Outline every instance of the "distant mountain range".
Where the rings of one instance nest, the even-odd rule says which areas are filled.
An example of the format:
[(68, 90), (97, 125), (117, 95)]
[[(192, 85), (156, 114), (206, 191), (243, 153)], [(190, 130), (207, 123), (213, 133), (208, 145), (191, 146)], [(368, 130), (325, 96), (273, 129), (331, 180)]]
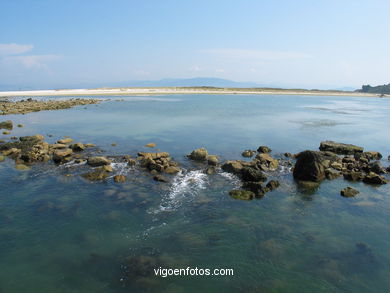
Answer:
[[(93, 83), (88, 82), (82, 83), (63, 85), (59, 84), (48, 87), (47, 86), (15, 85), (0, 85), (0, 91), (27, 90), (56, 89), (66, 89), (89, 88), (116, 87), (200, 87), (204, 86), (209, 87), (234, 88), (282, 88), (281, 86), (274, 84), (261, 84), (253, 82), (238, 82), (226, 79), (207, 77), (198, 77), (194, 78), (177, 79), (171, 78), (157, 80), (137, 80), (117, 82)], [(334, 90), (352, 91), (356, 89), (350, 87), (345, 87), (341, 88), (335, 88)]]

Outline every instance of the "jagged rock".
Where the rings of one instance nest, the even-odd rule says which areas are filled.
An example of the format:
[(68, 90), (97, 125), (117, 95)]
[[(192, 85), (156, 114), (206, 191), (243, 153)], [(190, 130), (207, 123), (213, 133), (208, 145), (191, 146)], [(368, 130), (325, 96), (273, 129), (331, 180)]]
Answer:
[(107, 159), (106, 157), (100, 156), (97, 156), (93, 157), (89, 157), (87, 160), (87, 164), (94, 167), (100, 166), (107, 165), (111, 164), (111, 160)]
[(261, 153), (256, 156), (257, 163), (256, 161), (256, 163), (261, 169), (265, 171), (270, 170), (276, 170), (279, 164), (278, 160), (273, 158), (267, 153)]
[(126, 177), (123, 175), (115, 175), (114, 178), (114, 182), (119, 183), (124, 183), (126, 181)]
[(203, 161), (207, 160), (208, 155), (208, 151), (204, 148), (199, 148), (197, 149), (192, 151), (188, 156), (189, 159), (197, 161)]
[(0, 122), (0, 129), (4, 129), (11, 130), (13, 129), (13, 122), (11, 120), (7, 120), (7, 121)]
[(275, 180), (270, 180), (266, 185), (267, 188), (272, 191), (273, 190), (279, 187), (280, 185), (279, 181)]
[(294, 169), (293, 173), (294, 179), (301, 181), (307, 181), (318, 182), (322, 181), (325, 177), (325, 169), (321, 162), (325, 159), (321, 153), (312, 151), (303, 151), (297, 155), (297, 160)]
[(244, 157), (249, 157), (247, 158), (252, 157), (253, 157), (255, 153), (255, 151), (251, 150), (246, 150), (240, 154)]
[(272, 151), (269, 147), (265, 146), (261, 146), (256, 150), (260, 153), (270, 153)]
[(380, 160), (382, 158), (382, 154), (378, 152), (374, 151), (366, 151), (368, 152), (359, 153), (355, 154), (355, 158), (359, 160), (361, 160), (363, 158), (367, 159), (368, 161), (373, 160)]
[(245, 200), (249, 200), (253, 199), (255, 195), (252, 191), (244, 190), (231, 190), (229, 193), (230, 196), (235, 199)]
[(381, 174), (385, 173), (385, 169), (384, 169), (379, 161), (374, 162), (370, 163), (367, 167), (368, 172), (373, 172), (377, 174)]
[(85, 147), (84, 144), (79, 142), (79, 143), (72, 144), (71, 146), (70, 146), (72, 150), (77, 152), (82, 151), (86, 148)]
[(268, 179), (267, 178), (261, 171), (256, 169), (252, 167), (244, 167), (241, 172), (241, 176), (243, 181), (262, 182), (263, 182)]
[(382, 176), (377, 174), (373, 172), (368, 173), (363, 179), (364, 184), (365, 183), (372, 184), (387, 184), (388, 182), (388, 180)]
[(335, 154), (352, 155), (356, 153), (362, 153), (364, 149), (361, 147), (355, 145), (349, 144), (340, 143), (332, 141), (322, 141), (319, 148), (322, 151), (329, 151), (335, 153)]
[(207, 158), (208, 164), (214, 166), (218, 165), (219, 161), (217, 156), (213, 155), (208, 155)]
[(334, 162), (330, 164), (331, 167), (335, 169), (340, 171), (340, 169), (341, 171), (343, 167), (341, 163), (337, 162)]
[(226, 171), (227, 172), (232, 173), (237, 175), (240, 174), (243, 168), (243, 164), (239, 161), (227, 161), (221, 166), (222, 170)]
[(153, 178), (155, 181), (162, 182), (166, 183), (170, 181), (164, 176), (162, 175), (155, 175)]
[(68, 149), (64, 149), (56, 150), (53, 154), (53, 161), (56, 163), (63, 163), (71, 160), (71, 156), (73, 153), (73, 151), (71, 149), (67, 148)]
[(364, 178), (364, 174), (362, 172), (358, 171), (350, 171), (352, 172), (348, 172), (343, 174), (344, 178), (344, 179), (352, 181), (360, 181)]
[(149, 143), (144, 146), (146, 147), (152, 148), (156, 147), (156, 144), (155, 143)]
[(341, 172), (339, 172), (333, 169), (329, 168), (328, 168), (326, 169), (325, 170), (325, 174), (327, 179), (332, 180), (337, 178), (341, 176)]
[(358, 194), (359, 194), (359, 191), (351, 187), (347, 187), (343, 189), (342, 189), (340, 193), (342, 195), (340, 196), (347, 197), (353, 197)]

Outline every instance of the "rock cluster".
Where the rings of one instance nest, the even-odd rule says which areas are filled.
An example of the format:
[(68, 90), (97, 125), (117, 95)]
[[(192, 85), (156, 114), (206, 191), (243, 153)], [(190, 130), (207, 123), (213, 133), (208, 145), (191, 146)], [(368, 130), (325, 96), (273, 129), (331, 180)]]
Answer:
[(54, 110), (65, 109), (80, 105), (98, 104), (101, 101), (97, 99), (84, 99), (76, 98), (78, 99), (60, 100), (53, 100), (41, 101), (30, 99), (18, 101), (13, 102), (5, 100), (6, 101), (0, 101), (0, 115), (15, 114), (23, 114), (31, 112), (36, 112), (44, 110)]
[(264, 146), (258, 148), (258, 153), (254, 159), (250, 162), (239, 160), (233, 160), (227, 161), (221, 166), (222, 170), (233, 174), (239, 177), (242, 182), (242, 189), (233, 190), (229, 193), (233, 198), (247, 200), (251, 199), (255, 197), (260, 198), (267, 192), (273, 190), (279, 186), (279, 182), (275, 180), (271, 180), (265, 185), (262, 184), (267, 181), (267, 177), (263, 171), (271, 171), (276, 170), (279, 164), (279, 161), (271, 156), (268, 152), (270, 149)]
[[(168, 152), (158, 152), (154, 153), (150, 152), (138, 152), (138, 160), (141, 166), (149, 171), (153, 174), (156, 175), (160, 173), (173, 174), (180, 172), (182, 170), (178, 167), (178, 163), (173, 161)], [(164, 182), (164, 180), (156, 180), (159, 181)], [(160, 178), (159, 176), (155, 178)]]
[(320, 182), (326, 178), (330, 180), (343, 176), (345, 180), (356, 181), (362, 181), (368, 184), (385, 184), (389, 181), (381, 174), (388, 173), (378, 160), (382, 158), (381, 153), (372, 151), (364, 152), (364, 148), (352, 145), (326, 141), (321, 143), (320, 147), (320, 151), (305, 151), (296, 155), (297, 160), (293, 172), (294, 179), (298, 181)]

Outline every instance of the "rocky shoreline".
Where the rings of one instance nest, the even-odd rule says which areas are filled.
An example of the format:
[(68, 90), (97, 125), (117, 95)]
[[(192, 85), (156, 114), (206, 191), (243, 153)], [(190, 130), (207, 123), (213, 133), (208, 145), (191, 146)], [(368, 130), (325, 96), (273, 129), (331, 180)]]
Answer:
[[(196, 149), (187, 155), (187, 159), (194, 162), (200, 166), (205, 174), (211, 175), (220, 170), (233, 174), (241, 180), (241, 187), (230, 191), (230, 196), (236, 199), (249, 200), (262, 197), (267, 193), (279, 187), (280, 183), (274, 178), (268, 181), (269, 173), (278, 172), (278, 168), (285, 167), (292, 171), (293, 178), (298, 185), (306, 189), (315, 189), (323, 180), (331, 180), (341, 177), (348, 181), (361, 181), (367, 184), (379, 185), (389, 183), (385, 174), (390, 172), (390, 167), (384, 168), (380, 162), (383, 154), (373, 151), (365, 151), (362, 147), (330, 141), (325, 141), (320, 144), (319, 151), (306, 150), (294, 155), (286, 152), (281, 158), (274, 158), (271, 154), (272, 150), (266, 146), (261, 146), (256, 150), (246, 150), (241, 154), (245, 158), (254, 158), (250, 161), (246, 160), (227, 160), (222, 163), (217, 155), (210, 155), (205, 148)], [(137, 168), (152, 175), (153, 180), (163, 183), (171, 182), (174, 175), (184, 170), (167, 152), (138, 152), (136, 157), (126, 154), (119, 156), (112, 157), (101, 156), (99, 149), (93, 144), (89, 143), (75, 142), (71, 137), (64, 137), (51, 144), (45, 141), (44, 135), (36, 134), (31, 136), (14, 137), (7, 141), (0, 141), (0, 163), (7, 157), (15, 161), (15, 168), (19, 170), (28, 170), (36, 163), (52, 162), (57, 165), (73, 162), (77, 164), (86, 165), (91, 169), (80, 176), (89, 181), (104, 181), (112, 177), (115, 183), (122, 183), (126, 181), (126, 176), (120, 174), (109, 176), (113, 171), (111, 163), (116, 162), (126, 163), (129, 168)], [(343, 197), (352, 197), (360, 193), (351, 187), (339, 191)], [(13, 122), (9, 120), (0, 122), (0, 129), (6, 129), (11, 132), (13, 128)], [(144, 146), (152, 148), (157, 146), (153, 142)]]
[(16, 101), (12, 101), (5, 99), (0, 101), (0, 115), (17, 114), (24, 114), (32, 112), (36, 112), (46, 110), (55, 110), (73, 108), (71, 107), (82, 105), (97, 104), (102, 100), (96, 99), (82, 99), (78, 98), (63, 100), (52, 100), (40, 101), (29, 98), (25, 100)]

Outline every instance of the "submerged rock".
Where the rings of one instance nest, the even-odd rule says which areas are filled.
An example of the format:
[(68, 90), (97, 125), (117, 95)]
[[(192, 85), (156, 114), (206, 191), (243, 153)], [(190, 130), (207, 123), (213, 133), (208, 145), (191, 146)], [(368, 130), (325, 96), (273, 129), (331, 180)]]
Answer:
[(279, 181), (275, 180), (270, 180), (266, 185), (267, 188), (271, 191), (279, 187), (280, 185)]
[(305, 181), (318, 182), (322, 181), (325, 177), (325, 169), (322, 163), (324, 159), (323, 155), (319, 152), (311, 151), (303, 151), (297, 155), (297, 160), (294, 168), (293, 175), (295, 180), (301, 181)]
[(267, 178), (266, 175), (259, 170), (256, 169), (252, 167), (244, 167), (241, 172), (241, 177), (244, 182), (246, 181), (259, 182), (263, 182), (268, 179)]
[(250, 191), (254, 193), (255, 197), (260, 198), (264, 196), (266, 192), (270, 191), (268, 187), (264, 187), (261, 182), (244, 182), (242, 188), (245, 190)]
[(340, 196), (347, 197), (353, 197), (358, 194), (359, 194), (359, 191), (351, 187), (347, 187), (343, 189), (342, 189), (340, 193), (342, 195)]
[(155, 175), (153, 178), (155, 181), (162, 182), (166, 183), (170, 181), (164, 176), (162, 175)]
[(362, 153), (364, 149), (361, 147), (355, 145), (349, 144), (340, 143), (332, 141), (322, 141), (319, 148), (322, 151), (329, 151), (334, 153), (337, 154), (352, 155), (356, 153)]
[(97, 169), (97, 170), (83, 174), (81, 176), (86, 179), (92, 181), (98, 181), (106, 179), (108, 176), (107, 172), (105, 170), (101, 169)]
[(231, 190), (229, 193), (230, 196), (235, 199), (245, 200), (249, 200), (253, 199), (255, 195), (252, 191), (244, 190), (239, 190), (235, 189), (237, 190)]
[(193, 150), (188, 156), (189, 159), (197, 161), (206, 161), (208, 156), (208, 151), (204, 148), (198, 148), (200, 149)]
[(149, 143), (144, 146), (146, 147), (152, 148), (156, 147), (156, 143)]
[(23, 170), (24, 172), (24, 170), (28, 170), (32, 169), (28, 166), (23, 164), (17, 164), (16, 166), (15, 164), (15, 169), (19, 170)]
[(124, 183), (126, 181), (126, 177), (123, 175), (115, 175), (114, 178), (114, 182), (119, 183)]

